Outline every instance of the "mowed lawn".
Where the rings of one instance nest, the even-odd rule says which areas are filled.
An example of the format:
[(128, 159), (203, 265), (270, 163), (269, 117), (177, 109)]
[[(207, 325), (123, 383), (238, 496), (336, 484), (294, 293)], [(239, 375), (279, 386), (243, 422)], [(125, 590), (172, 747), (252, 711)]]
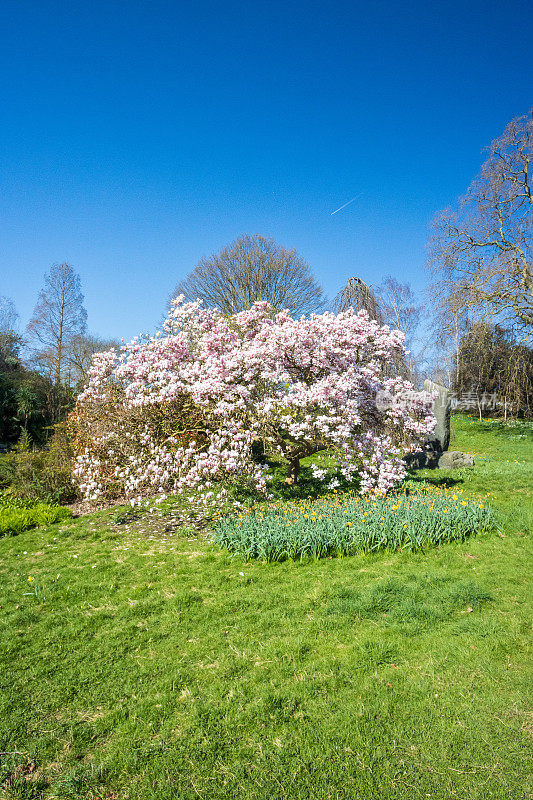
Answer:
[(80, 798), (84, 799), (303, 798), (443, 798), (530, 798), (533, 719), (528, 701), (530, 670), (531, 556), (529, 533), (533, 518), (532, 426), (507, 427), (458, 417), (451, 447), (472, 453), (478, 461), (474, 470), (421, 473), (429, 480), (455, 486), (492, 503), (500, 517), (500, 531), (416, 554), (388, 553), (304, 562), (250, 563), (217, 551), (200, 535), (184, 530), (151, 535), (145, 517), (126, 525), (115, 525), (116, 511), (103, 512), (0, 541), (0, 798)]

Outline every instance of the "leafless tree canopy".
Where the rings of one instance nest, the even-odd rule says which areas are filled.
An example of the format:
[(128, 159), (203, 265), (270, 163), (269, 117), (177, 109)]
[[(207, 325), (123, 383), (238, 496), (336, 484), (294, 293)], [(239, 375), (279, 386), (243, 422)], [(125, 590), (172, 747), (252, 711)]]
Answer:
[(201, 260), (187, 277), (176, 286), (172, 298), (182, 294), (190, 301), (201, 299), (208, 307), (217, 307), (224, 313), (229, 315), (249, 308), (256, 300), (268, 301), (278, 312), (286, 308), (293, 316), (319, 311), (323, 304), (323, 290), (313, 276), (309, 266), (295, 251), (284, 248), (272, 239), (257, 235), (243, 235), (231, 244), (209, 258)]
[(392, 276), (387, 276), (376, 290), (376, 295), (379, 301), (382, 315), (384, 322), (392, 328), (400, 329), (405, 335), (407, 348), (409, 347), (420, 322), (422, 309), (418, 303), (414, 292), (409, 284), (400, 282)]
[(481, 420), (482, 414), (482, 399), (484, 395), (495, 393), (499, 404), (499, 410), (505, 414), (531, 416), (533, 409), (533, 350), (523, 343), (517, 342), (509, 332), (500, 327), (478, 322), (472, 325), (460, 339), (456, 364), (452, 377), (452, 387), (459, 396), (469, 396), (476, 401)]
[(57, 386), (61, 381), (70, 346), (74, 337), (85, 332), (87, 314), (83, 304), (80, 279), (71, 266), (64, 263), (53, 266), (45, 278), (45, 282), (27, 329), (29, 337), (33, 344), (36, 358), (44, 372), (50, 372)]
[(334, 311), (337, 313), (344, 311), (351, 307), (355, 310), (366, 310), (371, 318), (382, 324), (382, 315), (380, 305), (372, 289), (361, 279), (357, 277), (349, 278), (345, 287), (338, 293), (334, 299), (333, 304)]
[(117, 349), (121, 346), (116, 340), (107, 340), (91, 334), (76, 334), (71, 340), (68, 351), (65, 358), (65, 369), (70, 373), (69, 377), (68, 384), (80, 389), (87, 382), (88, 376), (88, 371), (91, 366), (93, 356), (97, 353), (110, 350), (112, 347)]
[(0, 296), (0, 332), (4, 333), (17, 331), (19, 317), (12, 299), (4, 296)]
[(488, 147), (489, 156), (465, 196), (460, 199), (457, 208), (444, 210), (434, 222), (434, 233), (430, 246), (430, 262), (436, 277), (436, 291), (444, 308), (452, 312), (466, 311), (475, 318), (509, 324), (530, 334), (533, 326), (533, 264), (532, 245), (533, 199), (531, 187), (531, 166), (533, 147), (533, 111), (509, 122), (502, 135)]
[(423, 314), (423, 306), (419, 303), (414, 291), (408, 283), (402, 283), (392, 276), (386, 276), (376, 290), (376, 296), (380, 305), (383, 322), (393, 328), (401, 330), (405, 336), (405, 344), (407, 351), (400, 373), (416, 384), (422, 383), (422, 366), (425, 361), (425, 353), (429, 345), (427, 337), (420, 337), (420, 325)]

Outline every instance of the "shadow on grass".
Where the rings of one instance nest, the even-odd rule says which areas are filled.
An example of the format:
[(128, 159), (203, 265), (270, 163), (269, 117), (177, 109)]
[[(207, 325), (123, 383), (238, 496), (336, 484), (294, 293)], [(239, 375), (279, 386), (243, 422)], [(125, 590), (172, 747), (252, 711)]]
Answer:
[[(273, 459), (266, 459), (263, 463), (267, 464), (271, 478), (268, 487), (275, 500), (291, 501), (306, 500), (316, 500), (331, 494), (332, 490), (328, 485), (331, 475), (327, 482), (314, 478), (310, 465), (302, 464), (297, 484), (289, 485), (285, 483), (287, 472), (287, 464)], [(359, 490), (359, 481), (355, 480), (350, 483), (343, 479), (341, 475), (336, 475), (338, 483), (337, 494), (342, 494)], [(251, 499), (261, 501), (265, 499), (252, 490), (248, 491), (239, 490), (239, 499)]]
[(418, 483), (425, 484), (429, 483), (440, 488), (451, 488), (464, 483), (464, 478), (460, 477), (454, 478), (453, 477), (436, 474), (427, 473), (420, 475), (417, 471), (411, 470), (408, 475), (408, 479), (414, 483)]

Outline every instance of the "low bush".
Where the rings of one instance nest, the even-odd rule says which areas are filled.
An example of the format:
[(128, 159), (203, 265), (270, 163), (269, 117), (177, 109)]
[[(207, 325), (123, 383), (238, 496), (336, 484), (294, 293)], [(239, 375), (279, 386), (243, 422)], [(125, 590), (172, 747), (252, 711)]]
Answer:
[(32, 504), (30, 502), (4, 496), (0, 498), (0, 537), (19, 534), (26, 530), (37, 527), (51, 525), (55, 523), (64, 521), (72, 516), (71, 512), (64, 507), (42, 503)]
[(240, 554), (249, 559), (255, 558), (267, 561), (338, 556), (386, 549), (413, 551), (453, 541), (462, 541), (472, 534), (495, 529), (495, 522), (491, 509), (482, 502), (463, 499), (462, 493), (409, 483), (402, 490), (383, 498), (363, 498), (353, 495), (334, 495), (317, 502), (305, 502), (273, 506), (250, 512), (244, 511), (235, 516), (221, 520), (213, 531), (212, 540), (218, 546)]
[(0, 456), (0, 487), (8, 490), (10, 495), (33, 503), (40, 502), (51, 504), (70, 501), (76, 499), (77, 491), (72, 479), (72, 452), (66, 423), (57, 424), (48, 445), (43, 449), (34, 448), (27, 437), (22, 436), (17, 445), (9, 452)]

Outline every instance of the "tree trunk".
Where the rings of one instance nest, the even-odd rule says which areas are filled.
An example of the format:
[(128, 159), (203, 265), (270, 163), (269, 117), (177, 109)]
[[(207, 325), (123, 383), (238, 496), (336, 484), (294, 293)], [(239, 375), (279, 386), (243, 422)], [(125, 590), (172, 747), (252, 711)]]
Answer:
[(57, 387), (60, 383), (61, 375), (61, 369), (63, 350), (63, 325), (64, 319), (65, 297), (65, 285), (63, 280), (61, 299), (59, 314), (59, 328), (57, 342), (57, 349), (55, 369), (55, 384)]
[(284, 483), (291, 486), (297, 484), (300, 468), (300, 458), (294, 458), (289, 461), (289, 466), (287, 475)]

